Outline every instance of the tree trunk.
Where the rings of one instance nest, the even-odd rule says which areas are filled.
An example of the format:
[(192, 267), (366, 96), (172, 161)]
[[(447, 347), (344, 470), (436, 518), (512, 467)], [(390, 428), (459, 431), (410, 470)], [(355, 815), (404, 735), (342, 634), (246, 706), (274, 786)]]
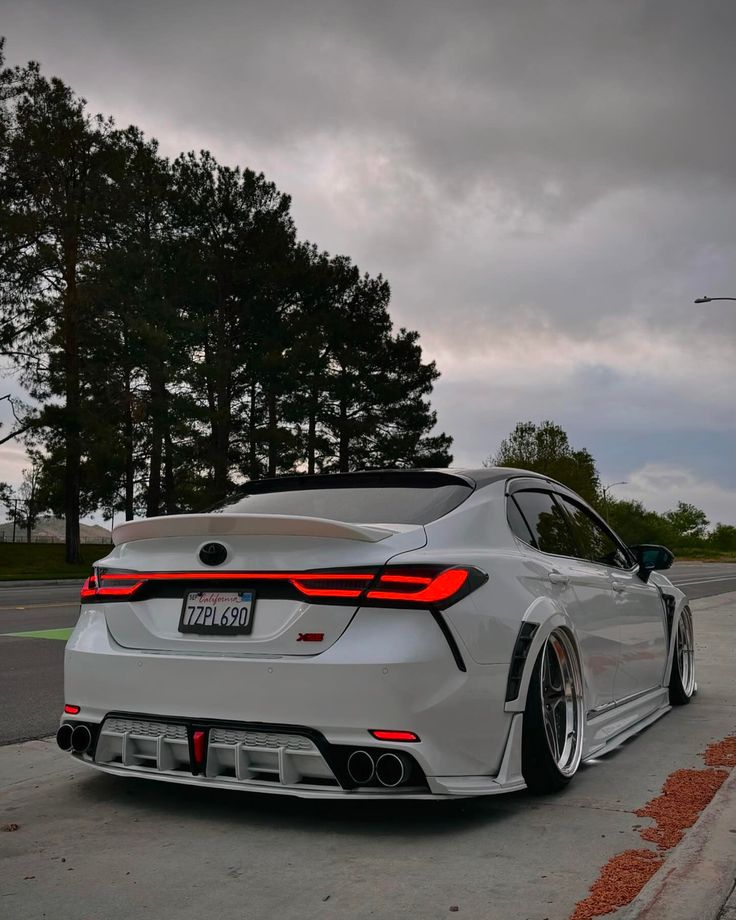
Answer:
[(124, 513), (126, 522), (132, 520), (134, 516), (134, 501), (135, 473), (133, 447), (133, 430), (132, 408), (130, 404), (130, 396), (128, 392), (128, 402), (125, 413), (124, 426), (124, 448), (125, 452), (124, 467)]
[(349, 450), (350, 442), (348, 430), (348, 420), (346, 398), (341, 396), (339, 407), (339, 472), (349, 472)]
[(340, 413), (338, 451), (338, 468), (342, 474), (350, 471), (350, 436), (348, 432), (348, 412), (347, 375), (344, 368), (340, 373), (341, 390), (340, 395)]
[(214, 383), (214, 414), (212, 420), (213, 468), (213, 485), (216, 499), (224, 498), (229, 491), (230, 439), (232, 422), (231, 415), (231, 350), (234, 345), (227, 340), (228, 333), (225, 314), (225, 309), (221, 307), (216, 312), (216, 327)]
[(250, 384), (249, 405), (250, 403), (249, 416), (249, 476), (250, 480), (256, 480), (260, 478), (260, 469), (257, 456), (257, 386), (254, 378)]
[(166, 394), (165, 383), (158, 367), (150, 372), (151, 396), (151, 447), (149, 464), (149, 477), (146, 510), (147, 517), (157, 516), (160, 512), (161, 502), (161, 475), (163, 439), (167, 423), (166, 412)]
[[(132, 520), (134, 516), (134, 489), (135, 485), (134, 478), (135, 474), (134, 463), (134, 433), (131, 378), (130, 369), (127, 365), (124, 369), (124, 407), (123, 430), (124, 465), (124, 512), (126, 521)], [(127, 334), (126, 336), (125, 346), (127, 352)]]
[(319, 396), (316, 378), (313, 378), (310, 390), (310, 400), (308, 424), (307, 447), (307, 454), (308, 474), (315, 474), (316, 446), (316, 420)]
[(76, 246), (68, 243), (65, 247), (65, 287), (63, 301), (64, 377), (66, 403), (64, 441), (65, 445), (64, 494), (65, 516), (65, 559), (67, 564), (81, 564), (80, 530), (79, 521), (80, 513), (81, 417), (80, 368), (78, 333), (78, 294), (76, 280)]
[(173, 467), (173, 449), (171, 437), (170, 426), (168, 422), (168, 410), (167, 412), (167, 423), (164, 434), (164, 456), (165, 472), (164, 483), (165, 503), (166, 515), (173, 514), (176, 512), (176, 504), (175, 487)]
[(276, 477), (278, 460), (277, 427), (277, 401), (275, 392), (271, 389), (268, 394), (268, 429), (269, 433), (268, 442), (268, 477)]

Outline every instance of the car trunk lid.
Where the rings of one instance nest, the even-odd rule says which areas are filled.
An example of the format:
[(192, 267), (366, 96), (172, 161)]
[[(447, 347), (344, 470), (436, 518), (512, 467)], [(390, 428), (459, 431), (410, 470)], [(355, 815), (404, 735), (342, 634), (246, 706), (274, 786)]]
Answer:
[[(104, 603), (108, 627), (114, 640), (125, 648), (188, 654), (268, 656), (316, 655), (330, 647), (347, 627), (357, 608), (356, 599), (337, 595), (326, 601), (295, 590), (294, 580), (286, 577), (325, 572), (347, 569), (352, 573), (372, 573), (398, 554), (421, 548), (427, 539), (422, 525), (365, 525), (285, 515), (209, 514), (172, 516), (125, 523), (114, 530), (115, 549), (96, 565), (100, 573), (123, 573), (129, 584), (137, 572), (141, 576), (142, 588), (129, 598), (91, 597), (91, 603)], [(183, 604), (190, 593), (201, 592), (253, 592), (255, 597), (250, 632), (220, 635), (208, 631), (182, 632), (180, 627)], [(225, 550), (225, 562), (216, 566), (205, 565), (199, 556), (202, 548), (215, 542)], [(337, 582), (338, 592), (352, 586), (349, 582)], [(299, 582), (305, 592), (314, 582)]]

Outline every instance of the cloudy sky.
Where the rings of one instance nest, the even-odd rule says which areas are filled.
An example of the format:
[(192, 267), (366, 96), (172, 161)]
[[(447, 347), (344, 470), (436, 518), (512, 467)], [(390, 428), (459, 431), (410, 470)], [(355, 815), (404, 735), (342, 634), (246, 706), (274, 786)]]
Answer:
[[(434, 395), (440, 426), (453, 435), (456, 465), (478, 465), (520, 419), (552, 419), (566, 427), (574, 444), (592, 450), (604, 481), (628, 480), (615, 491), (663, 511), (681, 498), (703, 506), (713, 521), (736, 521), (736, 302), (693, 306), (694, 296), (736, 295), (736, 5), (730, 0), (506, 0), (393, 0), (208, 1), (0, 0), (0, 24), (11, 63), (35, 58), (120, 124), (133, 122), (158, 139), (165, 154), (207, 147), (222, 161), (261, 170), (291, 196), (299, 234), (390, 279), (394, 320), (419, 330), (425, 350), (443, 371)], [(0, 446), (0, 479), (17, 480), (24, 459), (19, 447)]]

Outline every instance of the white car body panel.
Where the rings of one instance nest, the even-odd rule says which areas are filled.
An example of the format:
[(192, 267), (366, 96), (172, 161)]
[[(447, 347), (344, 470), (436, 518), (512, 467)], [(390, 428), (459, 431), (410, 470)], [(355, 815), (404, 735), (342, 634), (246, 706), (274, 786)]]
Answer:
[[(240, 636), (209, 636), (178, 632), (182, 598), (156, 598), (147, 601), (107, 604), (107, 625), (116, 642), (126, 648), (202, 653), (206, 652), (263, 655), (312, 655), (325, 650), (338, 639), (356, 612), (356, 604), (329, 606), (297, 599), (290, 602), (259, 598), (252, 634)], [(295, 570), (382, 565), (401, 554), (426, 545), (426, 534), (423, 526), (394, 531), (384, 529), (380, 541), (362, 542), (351, 537), (322, 536), (320, 527), (314, 535), (255, 535), (250, 532), (250, 522), (244, 522), (238, 532), (231, 530), (217, 541), (227, 548), (228, 556), (217, 572)], [(98, 562), (98, 566), (133, 570), (142, 573), (155, 570), (172, 571), (182, 570), (182, 560), (196, 560), (198, 551), (212, 537), (208, 532), (208, 539), (192, 535), (140, 539), (116, 546), (108, 556)], [(317, 647), (297, 643), (298, 634), (306, 632), (323, 632), (326, 640)], [(208, 568), (198, 561), (192, 569), (205, 573)], [(289, 529), (297, 529), (299, 520), (293, 517), (288, 524)], [(140, 521), (138, 533), (146, 533)], [(225, 515), (211, 515), (222, 520)]]
[[(94, 761), (89, 753), (74, 755), (100, 770), (167, 781), (322, 798), (430, 797), (486, 795), (523, 788), (520, 741), (531, 670), (552, 629), (563, 628), (572, 636), (582, 664), (585, 708), (584, 759), (602, 754), (667, 711), (673, 635), (686, 597), (657, 572), (646, 586), (634, 572), (541, 552), (513, 536), (506, 518), (506, 486), (514, 471), (508, 472), (474, 490), (458, 507), (427, 525), (357, 524), (285, 515), (212, 514), (175, 516), (125, 524), (115, 529), (116, 547), (97, 567), (132, 572), (211, 572), (197, 557), (202, 546), (216, 537), (228, 553), (218, 572), (269, 572), (434, 564), (472, 566), (489, 576), (486, 582), (436, 615), (427, 610), (259, 596), (250, 635), (203, 635), (178, 632), (182, 596), (86, 602), (65, 653), (65, 699), (80, 710), (63, 721), (102, 728), (100, 748), (106, 759)], [(356, 749), (406, 752), (419, 766), (424, 784), (397, 788), (345, 788), (323, 747), (333, 750)], [(196, 776), (176, 765), (177, 740), (156, 725), (208, 726), (208, 772)], [(536, 625), (516, 695), (507, 700), (510, 665), (522, 622)], [(369, 735), (371, 729), (409, 730), (419, 736), (419, 742), (378, 742)], [(213, 742), (216, 728), (266, 738), (261, 748), (251, 741)], [(669, 626), (659, 589), (674, 599)], [(298, 641), (306, 632), (324, 635), (317, 644)], [(623, 592), (613, 590), (614, 576), (626, 585)], [(305, 737), (294, 749), (283, 739)], [(110, 725), (140, 727), (107, 731), (105, 721)]]

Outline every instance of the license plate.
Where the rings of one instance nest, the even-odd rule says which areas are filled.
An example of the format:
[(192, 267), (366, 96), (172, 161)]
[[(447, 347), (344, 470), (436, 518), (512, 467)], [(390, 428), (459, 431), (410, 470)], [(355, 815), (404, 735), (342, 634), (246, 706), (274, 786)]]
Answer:
[(191, 592), (185, 597), (180, 619), (179, 632), (208, 634), (250, 634), (252, 629), (255, 595), (253, 591), (233, 592), (210, 592)]

